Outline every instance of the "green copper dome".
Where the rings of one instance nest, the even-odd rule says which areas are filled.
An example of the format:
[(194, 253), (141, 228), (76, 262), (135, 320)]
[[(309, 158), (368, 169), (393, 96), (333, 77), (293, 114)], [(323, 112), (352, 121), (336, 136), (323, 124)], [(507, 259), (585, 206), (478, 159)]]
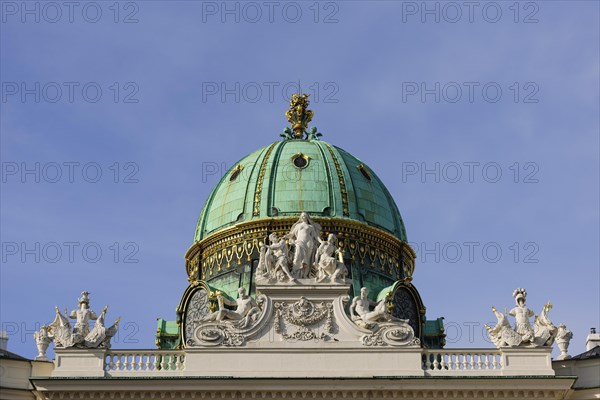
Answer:
[(214, 233), (238, 223), (267, 218), (297, 216), (304, 211), (315, 217), (345, 218), (362, 222), (385, 231), (403, 241), (407, 241), (404, 224), (394, 200), (379, 178), (366, 164), (347, 152), (324, 141), (316, 139), (308, 140), (291, 138), (273, 143), (254, 152), (233, 165), (212, 191), (202, 211), (196, 227), (194, 242), (199, 241)]
[[(283, 140), (272, 143), (239, 160), (220, 180), (209, 196), (198, 220), (193, 243), (185, 253), (185, 268), (190, 284), (183, 295), (174, 322), (159, 320), (157, 343), (160, 348), (184, 348), (195, 333), (199, 307), (214, 309), (219, 303), (216, 296), (220, 293), (230, 300), (237, 299), (241, 287), (251, 296), (255, 296), (267, 286), (280, 284), (284, 287), (325, 284), (324, 290), (343, 282), (334, 279), (343, 277), (350, 297), (359, 295), (362, 288), (368, 288), (370, 300), (386, 298), (396, 318), (407, 319), (420, 340), (428, 347), (439, 347), (444, 335), (440, 322), (428, 331), (433, 340), (423, 335), (426, 325), (425, 308), (412, 281), (416, 255), (408, 243), (403, 222), (394, 200), (379, 178), (366, 164), (347, 152), (320, 139), (321, 135), (314, 126), (308, 129), (314, 113), (308, 109), (308, 94), (293, 94), (286, 116), (291, 127), (284, 129)], [(332, 264), (339, 275), (329, 276), (333, 281), (326, 282), (320, 273), (331, 273)], [(290, 282), (280, 275), (287, 269)], [(310, 218), (300, 217), (303, 212), (309, 213)], [(324, 246), (323, 238), (328, 238), (329, 245)], [(332, 245), (336, 255), (332, 263)]]

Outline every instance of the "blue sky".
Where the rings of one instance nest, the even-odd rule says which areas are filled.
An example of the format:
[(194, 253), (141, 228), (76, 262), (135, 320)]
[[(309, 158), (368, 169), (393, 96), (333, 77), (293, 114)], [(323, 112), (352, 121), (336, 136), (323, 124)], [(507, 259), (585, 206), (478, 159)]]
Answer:
[(194, 1), (76, 2), (71, 11), (64, 4), (32, 2), (2, 2), (1, 49), (1, 152), (2, 164), (0, 322), (10, 335), (9, 350), (31, 357), (35, 356), (34, 328), (53, 319), (55, 305), (73, 309), (81, 291), (90, 290), (94, 310), (109, 304), (109, 318), (122, 317), (121, 331), (114, 348), (154, 348), (155, 318), (172, 319), (186, 283), (183, 255), (192, 242), (196, 220), (209, 193), (223, 172), (245, 155), (278, 139), (286, 123), (287, 100), (282, 90), (299, 82), (312, 99), (313, 121), (326, 140), (354, 154), (376, 171), (396, 200), (418, 256), (414, 282), (426, 303), (428, 319), (445, 316), (449, 347), (490, 347), (483, 337), (483, 324), (494, 320), (490, 306), (513, 307), (512, 290), (525, 286), (529, 304), (537, 313), (548, 299), (555, 305), (550, 317), (557, 324), (563, 322), (575, 333), (570, 354), (582, 353), (589, 328), (600, 326), (599, 191), (599, 3), (594, 1), (475, 2), (471, 11), (459, 2), (342, 1), (338, 2), (206, 2)]

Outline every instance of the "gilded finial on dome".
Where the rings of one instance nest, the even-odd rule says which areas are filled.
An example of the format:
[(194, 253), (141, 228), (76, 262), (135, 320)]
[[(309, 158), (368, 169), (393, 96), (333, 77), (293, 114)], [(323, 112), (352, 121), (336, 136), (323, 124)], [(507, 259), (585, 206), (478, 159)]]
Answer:
[(301, 94), (293, 94), (290, 103), (290, 109), (286, 112), (286, 116), (291, 125), (294, 132), (294, 138), (298, 139), (302, 139), (310, 121), (311, 121), (314, 114), (313, 111), (308, 109), (309, 102), (308, 98), (310, 94)]

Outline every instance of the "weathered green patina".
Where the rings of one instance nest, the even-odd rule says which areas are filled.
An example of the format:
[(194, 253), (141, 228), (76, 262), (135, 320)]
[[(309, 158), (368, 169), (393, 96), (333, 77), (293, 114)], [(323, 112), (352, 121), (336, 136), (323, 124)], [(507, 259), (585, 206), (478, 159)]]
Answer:
[(214, 233), (237, 223), (266, 218), (300, 215), (303, 210), (313, 216), (344, 218), (363, 222), (392, 234), (401, 240), (406, 241), (405, 227), (395, 202), (385, 186), (373, 171), (361, 161), (347, 152), (321, 140), (287, 139), (266, 146), (235, 163), (214, 188), (203, 209), (197, 224), (194, 241), (199, 241)]
[[(306, 136), (293, 134), (288, 128), (283, 140), (272, 143), (239, 160), (224, 174), (207, 199), (196, 226), (194, 241), (199, 248), (222, 232), (229, 235), (227, 228), (251, 222), (294, 218), (305, 212), (318, 219), (358, 222), (386, 233), (406, 244), (407, 237), (403, 221), (393, 198), (378, 176), (363, 162), (349, 153), (320, 139), (315, 127), (310, 133), (304, 132)], [(384, 298), (389, 291), (410, 280), (401, 267), (403, 260), (395, 259), (396, 268), (377, 268), (375, 262), (378, 256), (371, 253), (372, 258), (365, 255), (345, 259), (352, 281), (352, 292), (358, 296), (361, 286), (369, 287), (372, 300)], [(251, 295), (256, 295), (252, 275), (257, 262), (257, 254), (252, 254), (252, 260), (232, 258), (223, 269), (211, 270), (211, 274), (200, 278), (232, 299), (236, 297), (238, 287), (245, 287)], [(425, 309), (415, 288), (409, 283), (410, 287), (401, 300), (414, 310), (411, 315), (415, 322), (416, 333), (423, 339), (422, 330), (429, 335), (423, 344), (428, 347), (443, 346), (443, 325), (440, 320), (430, 321), (425, 320)], [(175, 327), (172, 322), (160, 320), (157, 342), (160, 348), (171, 348), (182, 344), (175, 340)], [(400, 245), (395, 239), (389, 238), (395, 247)]]

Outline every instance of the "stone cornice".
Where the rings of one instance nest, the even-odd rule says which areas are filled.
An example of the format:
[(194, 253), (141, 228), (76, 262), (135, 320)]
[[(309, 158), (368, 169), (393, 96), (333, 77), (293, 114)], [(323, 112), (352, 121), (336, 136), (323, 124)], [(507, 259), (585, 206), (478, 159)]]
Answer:
[[(352, 379), (270, 379), (266, 378), (238, 379), (199, 379), (187, 377), (175, 379), (55, 379), (32, 379), (40, 399), (194, 399), (251, 398), (273, 399), (296, 398), (323, 399), (327, 398), (382, 399), (400, 398), (405, 399), (457, 398), (466, 399), (496, 398), (511, 399), (533, 398), (562, 399), (567, 396), (574, 381), (574, 378), (534, 377), (457, 377), (452, 379), (444, 378), (408, 378), (388, 379), (384, 378)], [(233, 390), (232, 380), (236, 382)]]

